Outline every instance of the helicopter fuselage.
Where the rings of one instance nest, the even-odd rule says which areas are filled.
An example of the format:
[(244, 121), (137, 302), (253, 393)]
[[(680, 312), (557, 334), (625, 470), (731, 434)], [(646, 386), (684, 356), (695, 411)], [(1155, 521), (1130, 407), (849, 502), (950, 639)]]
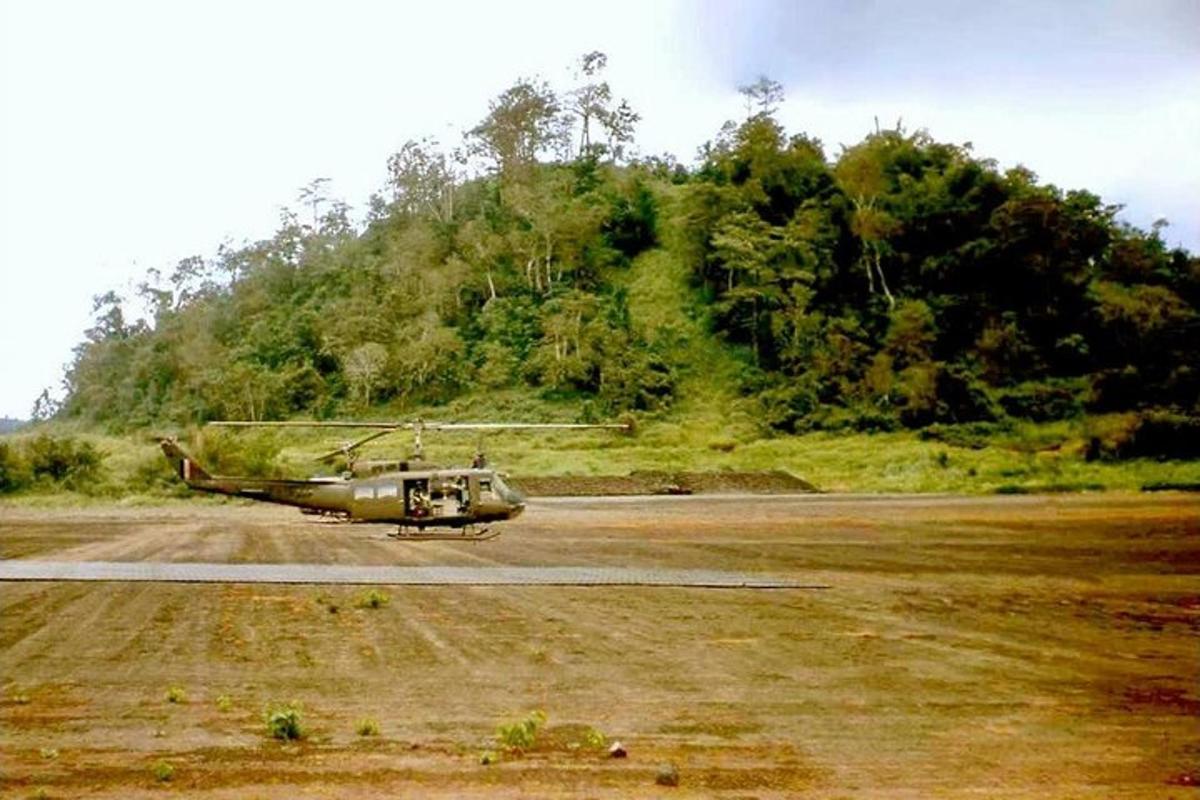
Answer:
[(163, 451), (181, 478), (191, 489), (298, 507), (308, 513), (325, 515), (352, 522), (387, 523), (420, 529), (431, 527), (459, 528), (513, 519), (524, 510), (524, 498), (506, 485), (496, 471), (488, 468), (436, 468), (384, 471), (365, 477), (321, 477), (304, 480), (214, 476), (208, 474), (171, 439), (161, 441)]

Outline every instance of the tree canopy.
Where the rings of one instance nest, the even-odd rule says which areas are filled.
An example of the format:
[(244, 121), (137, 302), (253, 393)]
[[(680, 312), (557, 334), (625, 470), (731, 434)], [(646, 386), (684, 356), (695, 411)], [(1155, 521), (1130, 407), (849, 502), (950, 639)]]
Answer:
[(39, 409), (120, 429), (219, 418), (267, 419), (354, 413), (381, 403), (438, 402), (472, 391), (523, 384), (609, 412), (669, 410), (682, 367), (669, 348), (634, 320), (621, 275), (639, 255), (658, 248), (685, 262), (693, 280), (681, 301), (707, 324), (714, 343), (742, 360), (738, 390), (762, 405), (765, 427), (787, 432), (844, 426), (872, 429), (1018, 417), (1047, 420), (1087, 412), (1159, 407), (1198, 416), (1200, 259), (1164, 245), (1159, 228), (1143, 231), (1117, 220), (1119, 208), (1086, 191), (1047, 186), (1022, 167), (1005, 171), (967, 146), (938, 142), (923, 130), (877, 129), (834, 155), (810, 135), (786, 132), (775, 116), (784, 95), (768, 77), (743, 87), (747, 118), (724, 125), (690, 169), (669, 158), (632, 158), (637, 114), (603, 79), (607, 56), (594, 51), (579, 59), (575, 85), (561, 92), (539, 79), (520, 79), (497, 97), (458, 147), (446, 150), (433, 139), (406, 142), (386, 163), (387, 190), (371, 199), (365, 221), (355, 221), (347, 204), (328, 197), (321, 178), (304, 188), (271, 237), (149, 272), (137, 291), (144, 318), (129, 320), (130, 299), (111, 292), (96, 298), (94, 325), (76, 348), (61, 409), (45, 401)]

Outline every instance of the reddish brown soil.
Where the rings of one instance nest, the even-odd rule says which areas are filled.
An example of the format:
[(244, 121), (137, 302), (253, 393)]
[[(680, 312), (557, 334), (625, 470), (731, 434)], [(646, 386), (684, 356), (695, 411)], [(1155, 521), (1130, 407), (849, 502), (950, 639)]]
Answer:
[[(1167, 494), (986, 498), (688, 498), (537, 501), (495, 541), (480, 543), (390, 543), (379, 528), (311, 523), (288, 509), (235, 505), (50, 512), (0, 507), (0, 554), (5, 558), (395, 564), (629, 565), (767, 571), (834, 586), (819, 592), (591, 587), (392, 587), (384, 609), (355, 608), (362, 589), (292, 586), (29, 583), (0, 586), (0, 796), (261, 798), (383, 796), (804, 797), (1195, 797), (1200, 748), (1200, 497)], [(497, 750), (495, 727), (544, 709), (549, 725), (532, 750), (483, 767), (479, 754)], [(266, 737), (263, 707), (292, 699), (302, 705), (309, 736), (296, 745)], [(630, 757), (613, 761), (585, 745), (590, 727), (624, 743)], [(679, 787), (656, 787), (655, 768), (665, 761), (679, 765)], [(354, 733), (357, 719), (376, 717), (383, 735), (365, 740)], [(175, 767), (170, 782), (156, 782), (151, 767), (162, 760)], [(166, 702), (172, 685), (186, 691), (184, 703)]]

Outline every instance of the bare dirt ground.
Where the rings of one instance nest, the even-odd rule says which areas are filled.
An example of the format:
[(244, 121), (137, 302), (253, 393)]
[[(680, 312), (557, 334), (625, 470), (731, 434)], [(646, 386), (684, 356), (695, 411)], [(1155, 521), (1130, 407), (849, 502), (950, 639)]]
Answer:
[[(636, 797), (1200, 797), (1200, 497), (1168, 494), (985, 498), (709, 497), (537, 501), (497, 539), (483, 544), (385, 542), (380, 528), (314, 524), (287, 509), (239, 505), (62, 511), (0, 508), (0, 557), (41, 559), (483, 565), (609, 565), (761, 571), (832, 585), (828, 591), (589, 587), (392, 587), (385, 608), (355, 608), (361, 587), (9, 583), (0, 586), (0, 797), (201, 797), (205, 798), (547, 796)], [(481, 766), (497, 727), (535, 709), (548, 715), (546, 730), (531, 751)], [(290, 745), (267, 738), (262, 710), (288, 700), (301, 704), (308, 737)], [(629, 757), (618, 761), (587, 745), (589, 727), (625, 744)], [(656, 767), (665, 761), (679, 765), (679, 787), (655, 786)], [(356, 736), (356, 720), (377, 718), (381, 736)], [(173, 766), (171, 781), (158, 782), (151, 770), (160, 760)], [(167, 702), (170, 687), (182, 688), (185, 702)]]

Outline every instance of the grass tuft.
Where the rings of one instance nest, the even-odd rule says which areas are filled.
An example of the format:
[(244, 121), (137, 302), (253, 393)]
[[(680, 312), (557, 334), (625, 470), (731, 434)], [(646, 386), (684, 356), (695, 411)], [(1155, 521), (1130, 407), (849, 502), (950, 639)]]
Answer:
[(357, 608), (364, 609), (378, 609), (388, 605), (391, 598), (389, 594), (383, 591), (376, 589), (372, 589), (359, 596), (355, 604)]
[(302, 723), (302, 714), (297, 704), (291, 703), (267, 709), (265, 716), (265, 721), (268, 733), (272, 738), (284, 741), (290, 741), (302, 739), (305, 733)]
[(541, 710), (535, 710), (524, 718), (508, 724), (502, 724), (497, 728), (496, 737), (499, 742), (507, 751), (517, 753), (523, 752), (532, 748), (536, 742), (538, 730), (546, 723), (546, 715)]

